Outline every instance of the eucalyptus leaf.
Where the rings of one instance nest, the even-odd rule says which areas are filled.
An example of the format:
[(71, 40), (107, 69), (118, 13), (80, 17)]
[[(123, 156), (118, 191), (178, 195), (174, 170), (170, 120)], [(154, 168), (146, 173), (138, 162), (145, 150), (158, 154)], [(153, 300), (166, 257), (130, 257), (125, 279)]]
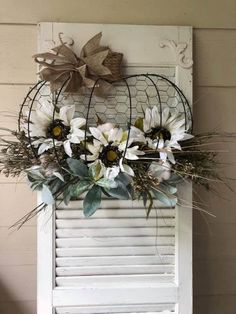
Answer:
[(79, 184), (74, 185), (72, 195), (73, 197), (77, 197), (81, 195), (83, 193), (88, 190), (91, 185), (91, 181), (85, 180), (83, 180), (78, 183)]
[(176, 187), (171, 185), (164, 182), (162, 182), (159, 186), (159, 187), (162, 191), (167, 193), (170, 194), (175, 194), (177, 192), (177, 188)]
[(135, 199), (135, 193), (134, 188), (132, 184), (130, 184), (126, 186), (128, 192), (131, 197), (131, 199)]
[(54, 172), (53, 175), (55, 176), (63, 182), (65, 182), (65, 181), (62, 175), (58, 172)]
[(176, 185), (183, 182), (183, 179), (180, 175), (176, 174), (172, 174), (171, 177), (167, 180), (167, 184), (168, 183), (172, 185)]
[(175, 207), (177, 203), (177, 197), (174, 196), (170, 197), (169, 196), (165, 194), (165, 192), (154, 190), (153, 189), (153, 193), (156, 199), (157, 199), (164, 204), (170, 207)]
[(127, 200), (130, 199), (130, 196), (126, 186), (120, 181), (118, 180), (116, 180), (117, 184), (117, 186), (116, 188), (106, 189), (106, 192), (111, 196), (118, 199), (123, 199)]
[(79, 177), (82, 178), (88, 177), (88, 167), (80, 160), (75, 159), (71, 158), (68, 158), (67, 161), (67, 163), (70, 169), (74, 175)]
[(29, 173), (27, 174), (27, 178), (29, 182), (29, 183), (33, 183), (37, 181), (32, 177), (31, 177)]
[(100, 179), (102, 175), (101, 172), (102, 172), (102, 168), (100, 163), (95, 163), (89, 167), (89, 175), (91, 178), (91, 179), (96, 181)]
[(30, 183), (30, 188), (34, 191), (41, 191), (43, 187), (43, 183), (42, 182), (38, 182), (37, 181), (33, 182), (31, 185)]
[(84, 212), (85, 217), (88, 217), (94, 214), (94, 213), (99, 207), (101, 203), (101, 187), (94, 185), (85, 196), (83, 204)]
[(60, 179), (55, 179), (53, 180), (49, 183), (50, 189), (52, 193), (52, 194), (56, 194), (61, 189), (64, 184)]
[(122, 172), (120, 172), (117, 177), (118, 180), (122, 182), (123, 182), (123, 184), (127, 186), (131, 184), (132, 182), (132, 177), (126, 173)]
[(67, 205), (68, 205), (72, 197), (72, 195), (71, 190), (72, 186), (70, 186), (66, 187), (63, 191), (63, 200), (66, 206)]
[(42, 200), (45, 204), (49, 205), (54, 203), (54, 199), (52, 194), (50, 190), (47, 185), (44, 184), (42, 188)]
[(39, 182), (45, 181), (45, 177), (41, 175), (40, 176), (35, 173), (29, 172), (31, 173), (27, 173), (27, 177), (30, 182), (41, 181)]
[(116, 181), (104, 178), (101, 179), (97, 181), (96, 180), (96, 184), (107, 189), (114, 188), (116, 188), (118, 185)]
[(112, 198), (112, 196), (107, 192), (105, 188), (101, 188), (103, 193), (105, 193), (103, 194), (109, 198)]
[(38, 167), (36, 168), (31, 168), (31, 169), (27, 171), (27, 174), (33, 179), (38, 181), (41, 180), (45, 180), (45, 178), (42, 173), (41, 173), (39, 168)]
[(143, 192), (145, 193), (142, 193), (142, 195), (144, 207), (146, 207), (147, 203), (147, 193)]

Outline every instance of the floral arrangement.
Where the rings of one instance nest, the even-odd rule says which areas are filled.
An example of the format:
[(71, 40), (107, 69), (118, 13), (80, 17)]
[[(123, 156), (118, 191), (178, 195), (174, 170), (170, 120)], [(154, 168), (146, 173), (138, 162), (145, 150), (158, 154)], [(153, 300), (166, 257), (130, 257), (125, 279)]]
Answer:
[[(153, 200), (157, 199), (167, 206), (174, 207), (178, 202), (178, 184), (186, 180), (190, 180), (209, 189), (209, 181), (223, 181), (216, 169), (217, 164), (216, 153), (215, 149), (206, 149), (218, 137), (232, 137), (232, 135), (212, 133), (197, 135), (192, 135), (191, 119), (187, 118), (186, 109), (183, 113), (176, 109), (172, 109), (159, 103), (153, 106), (148, 106), (141, 117), (137, 117), (133, 124), (131, 118), (125, 128), (97, 118), (97, 126), (88, 126), (88, 119), (78, 115), (74, 104), (61, 106), (58, 100), (60, 93), (83, 92), (83, 88), (92, 88), (90, 101), (94, 92), (104, 92), (104, 82), (107, 86), (122, 79), (127, 85), (127, 78), (122, 76), (118, 69), (122, 58), (122, 54), (112, 52), (109, 47), (100, 47), (101, 34), (97, 34), (83, 48), (79, 58), (63, 41), (59, 47), (53, 49), (53, 53), (41, 54), (34, 56), (36, 60), (42, 67), (40, 73), (42, 80), (37, 84), (36, 91), (40, 83), (41, 87), (49, 81), (55, 101), (50, 103), (47, 99), (37, 103), (33, 111), (34, 99), (29, 110), (25, 110), (23, 103), (19, 117), (19, 127), (18, 131), (7, 130), (15, 137), (10, 140), (1, 138), (2, 147), (0, 157), (1, 172), (7, 176), (18, 176), (23, 173), (27, 176), (30, 187), (35, 191), (41, 191), (42, 197), (42, 203), (16, 223), (20, 226), (50, 204), (56, 204), (58, 199), (67, 205), (71, 200), (83, 197), (84, 216), (89, 217), (101, 206), (103, 196), (120, 199), (142, 199), (148, 216), (153, 207)], [(187, 100), (177, 86), (170, 82), (185, 101), (191, 114)], [(52, 62), (45, 62), (46, 58)], [(111, 58), (114, 62), (111, 67)], [(153, 75), (143, 75), (149, 77)]]

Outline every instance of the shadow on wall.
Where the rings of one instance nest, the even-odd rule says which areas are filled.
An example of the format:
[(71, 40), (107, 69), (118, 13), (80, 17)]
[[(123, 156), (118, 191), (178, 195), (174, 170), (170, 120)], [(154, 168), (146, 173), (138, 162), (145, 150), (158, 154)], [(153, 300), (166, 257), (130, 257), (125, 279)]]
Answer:
[(16, 299), (15, 298), (10, 291), (6, 285), (4, 285), (0, 280), (0, 313), (3, 314), (36, 314), (36, 301), (10, 301), (14, 299)]

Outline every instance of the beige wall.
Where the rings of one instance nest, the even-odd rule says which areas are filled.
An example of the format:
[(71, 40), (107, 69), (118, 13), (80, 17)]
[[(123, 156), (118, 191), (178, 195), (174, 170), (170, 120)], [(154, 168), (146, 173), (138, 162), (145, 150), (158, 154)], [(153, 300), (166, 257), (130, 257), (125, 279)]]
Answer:
[[(8, 110), (17, 112), (18, 106), (29, 85), (34, 82), (36, 69), (30, 57), (36, 50), (36, 22), (43, 21), (85, 22), (175, 25), (194, 25), (194, 62), (195, 94), (194, 99), (195, 129), (199, 131), (209, 130), (216, 128), (228, 131), (235, 131), (236, 107), (236, 1), (232, 0), (219, 1), (213, 0), (118, 0), (43, 0), (39, 1), (25, 0), (0, 0), (0, 111)], [(216, 213), (216, 218), (202, 216), (198, 211), (194, 212), (194, 314), (235, 314), (236, 302), (236, 248), (235, 244), (236, 230), (236, 197), (221, 186), (217, 189), (230, 200), (224, 200), (214, 195), (195, 189), (209, 205), (209, 211)], [(24, 183), (0, 178), (0, 314), (36, 314), (36, 230), (35, 221), (31, 221), (18, 232), (10, 233), (8, 227), (31, 208), (35, 202), (35, 197)], [(230, 154), (225, 154), (223, 160), (234, 163), (236, 150), (235, 143)], [(227, 170), (227, 175), (236, 177), (235, 166)], [(5, 121), (1, 114), (0, 123)]]

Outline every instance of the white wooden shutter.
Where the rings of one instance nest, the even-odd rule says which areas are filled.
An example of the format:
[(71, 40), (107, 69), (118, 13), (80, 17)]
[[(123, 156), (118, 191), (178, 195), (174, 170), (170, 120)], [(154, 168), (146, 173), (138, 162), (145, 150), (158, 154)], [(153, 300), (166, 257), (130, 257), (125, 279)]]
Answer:
[[(192, 235), (191, 184), (184, 184), (180, 189), (180, 198), (185, 200), (185, 205), (174, 208), (167, 208), (158, 202), (147, 221), (145, 217), (145, 211), (141, 201), (125, 201), (104, 199), (101, 208), (89, 219), (83, 218), (81, 200), (71, 202), (68, 206), (61, 204), (56, 211), (48, 207), (46, 213), (38, 217), (38, 314), (133, 313), (165, 313), (192, 314)], [(124, 53), (126, 64), (126, 73), (155, 73), (162, 74), (174, 81), (183, 91), (191, 104), (192, 94), (191, 57), (192, 51), (191, 42), (192, 36), (190, 27), (170, 27), (148, 26), (80, 24), (50, 23), (41, 23), (39, 27), (39, 51), (44, 51), (53, 46), (61, 32), (74, 39), (78, 49), (97, 32), (103, 31), (103, 42), (116, 50)], [(115, 102), (106, 107), (106, 116), (115, 119), (123, 114), (126, 101), (123, 96), (121, 85), (120, 94), (114, 95)], [(133, 83), (133, 100), (137, 101), (137, 113), (143, 94), (147, 91), (148, 83), (137, 80)], [(173, 102), (174, 95), (163, 86), (162, 100), (169, 105)], [(86, 104), (85, 98), (80, 98), (81, 114), (85, 110)], [(104, 113), (103, 103), (99, 103), (97, 109)], [(113, 114), (115, 106), (117, 115)], [(120, 111), (116, 106), (120, 106)]]

